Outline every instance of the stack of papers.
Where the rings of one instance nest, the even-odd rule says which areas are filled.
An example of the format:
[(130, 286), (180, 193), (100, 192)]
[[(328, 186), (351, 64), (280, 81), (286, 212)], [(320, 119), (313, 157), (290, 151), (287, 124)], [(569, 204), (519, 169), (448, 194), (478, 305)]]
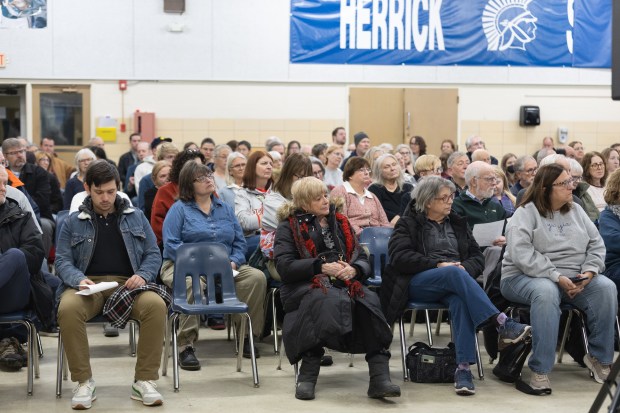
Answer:
[(77, 291), (76, 294), (86, 296), (109, 289), (115, 288), (118, 286), (118, 282), (102, 282), (92, 285), (86, 285), (87, 288)]

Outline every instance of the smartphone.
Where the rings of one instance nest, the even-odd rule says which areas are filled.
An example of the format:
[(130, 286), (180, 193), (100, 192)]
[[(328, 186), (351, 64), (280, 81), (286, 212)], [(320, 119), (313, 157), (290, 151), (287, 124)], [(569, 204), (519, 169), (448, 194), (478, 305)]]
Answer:
[(588, 277), (569, 277), (569, 280), (575, 284), (578, 283), (582, 282), (588, 279)]

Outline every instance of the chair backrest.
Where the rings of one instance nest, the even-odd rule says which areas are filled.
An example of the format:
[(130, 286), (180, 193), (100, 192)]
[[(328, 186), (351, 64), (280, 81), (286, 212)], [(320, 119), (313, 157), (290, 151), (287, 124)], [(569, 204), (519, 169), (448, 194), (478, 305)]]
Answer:
[[(187, 308), (192, 307), (216, 306), (221, 305), (225, 306), (233, 302), (238, 302), (236, 294), (233, 274), (227, 249), (222, 243), (201, 242), (199, 243), (184, 243), (177, 249), (175, 264), (173, 284), (173, 301), (175, 305), (182, 305)], [(192, 284), (193, 303), (188, 302), (186, 290), (186, 280), (190, 276)], [(201, 286), (201, 279), (206, 285), (205, 290)]]
[(57, 213), (56, 218), (55, 243), (57, 246), (59, 238), (61, 232), (62, 226), (69, 215), (70, 210), (62, 210)]
[(360, 234), (360, 243), (368, 248), (369, 252), (369, 259), (373, 269), (374, 277), (380, 279), (382, 275), (382, 271), (389, 262), (388, 249), (388, 243), (394, 229), (390, 227), (365, 227)]

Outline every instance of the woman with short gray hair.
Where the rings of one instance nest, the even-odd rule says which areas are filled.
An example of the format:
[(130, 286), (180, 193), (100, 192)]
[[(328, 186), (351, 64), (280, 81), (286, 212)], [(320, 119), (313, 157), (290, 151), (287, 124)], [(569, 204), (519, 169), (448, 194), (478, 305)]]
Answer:
[(530, 327), (516, 322), (497, 310), (475, 279), (484, 269), (484, 258), (464, 218), (451, 211), (456, 189), (452, 182), (438, 176), (427, 176), (417, 184), (413, 194), (413, 200), (395, 226), (388, 248), (390, 262), (383, 273), (381, 291), (381, 302), (388, 324), (393, 324), (402, 314), (409, 300), (432, 303), (440, 302), (449, 307), (450, 312), (458, 366), (455, 376), (455, 392), (460, 395), (470, 395), (476, 393), (469, 365), (477, 362), (475, 343), (476, 329), (488, 323), (498, 328), (500, 349), (511, 343), (521, 341), (530, 334)]

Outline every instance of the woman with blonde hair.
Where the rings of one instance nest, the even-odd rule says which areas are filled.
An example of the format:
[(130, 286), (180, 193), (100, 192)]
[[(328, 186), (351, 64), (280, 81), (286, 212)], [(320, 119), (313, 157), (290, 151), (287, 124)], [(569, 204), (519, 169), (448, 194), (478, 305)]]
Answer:
[(512, 216), (516, 208), (516, 199), (514, 195), (508, 190), (509, 187), (507, 178), (500, 166), (494, 165), (493, 168), (496, 175), (499, 180), (494, 190), (494, 197), (505, 209), (507, 218)]
[(66, 182), (65, 190), (63, 196), (63, 201), (64, 209), (69, 210), (74, 195), (84, 191), (84, 177), (87, 169), (91, 162), (96, 161), (96, 155), (89, 148), (85, 148), (78, 151), (75, 156), (74, 159), (76, 170), (76, 174)]
[(368, 190), (374, 194), (379, 200), (386, 214), (387, 218), (393, 226), (396, 223), (402, 214), (406, 205), (402, 204), (403, 195), (410, 193), (414, 187), (410, 184), (405, 182), (404, 173), (400, 166), (400, 164), (394, 155), (390, 154), (384, 154), (377, 159), (373, 166), (373, 183), (369, 186)]
[(369, 185), (374, 177), (372, 176), (373, 172), (373, 166), (376, 159), (385, 153), (386, 153), (384, 149), (378, 146), (373, 146), (375, 147), (371, 147), (364, 155), (363, 158), (368, 162), (370, 170), (370, 174), (371, 181), (366, 183)]
[(342, 185), (343, 181), (342, 176), (342, 170), (339, 168), (344, 158), (344, 149), (339, 145), (330, 145), (325, 152), (326, 159), (324, 181), (330, 190), (339, 185)]
[(414, 165), (413, 154), (408, 144), (401, 144), (396, 146), (395, 151), (399, 153), (403, 158), (405, 165), (404, 170), (405, 174), (410, 176), (412, 180), (415, 174), (414, 169)]
[(241, 188), (243, 184), (243, 177), (246, 165), (247, 165), (247, 160), (245, 156), (239, 152), (232, 152), (227, 159), (225, 176), (226, 186), (218, 190), (218, 196), (225, 202), (234, 208), (235, 206), (235, 198), (237, 190)]

